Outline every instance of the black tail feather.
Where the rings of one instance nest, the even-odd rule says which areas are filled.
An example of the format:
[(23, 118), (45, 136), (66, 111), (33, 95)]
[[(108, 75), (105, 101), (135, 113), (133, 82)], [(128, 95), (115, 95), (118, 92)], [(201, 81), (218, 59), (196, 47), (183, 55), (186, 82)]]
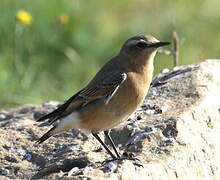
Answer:
[(39, 144), (40, 144), (45, 141), (52, 136), (52, 133), (51, 135), (52, 131), (57, 127), (55, 126), (53, 127), (47, 132), (39, 139), (38, 139), (36, 143)]
[(53, 111), (52, 113), (47, 114), (41, 117), (36, 121), (38, 122), (43, 121), (49, 118), (54, 115)]
[(66, 109), (72, 101), (75, 97), (76, 98), (81, 91), (80, 91), (74, 95), (66, 101), (66, 102), (56, 109), (48, 114), (45, 115), (38, 119), (37, 122), (43, 121), (50, 118), (54, 119), (55, 118), (57, 119)]

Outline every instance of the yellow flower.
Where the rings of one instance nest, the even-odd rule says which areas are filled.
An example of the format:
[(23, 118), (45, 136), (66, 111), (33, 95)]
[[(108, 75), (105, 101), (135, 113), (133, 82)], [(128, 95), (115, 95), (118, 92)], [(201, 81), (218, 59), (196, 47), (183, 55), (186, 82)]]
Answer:
[(58, 18), (58, 20), (61, 24), (65, 24), (68, 23), (69, 19), (69, 16), (66, 14), (60, 14)]
[(21, 11), (18, 11), (16, 15), (16, 19), (21, 23), (26, 25), (30, 25), (31, 24), (33, 19), (31, 14), (28, 12), (23, 10), (19, 10)]

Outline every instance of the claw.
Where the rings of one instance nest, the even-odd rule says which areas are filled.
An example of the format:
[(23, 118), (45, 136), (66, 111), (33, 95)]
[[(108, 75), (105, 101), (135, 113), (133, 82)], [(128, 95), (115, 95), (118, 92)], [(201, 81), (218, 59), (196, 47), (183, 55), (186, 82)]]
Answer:
[(141, 161), (137, 158), (136, 158), (129, 156), (123, 156), (121, 157), (115, 158), (108, 160), (103, 161), (102, 164), (103, 165), (104, 165), (110, 162), (117, 161), (130, 160), (135, 162), (133, 164), (139, 167), (143, 167), (143, 165), (139, 163)]

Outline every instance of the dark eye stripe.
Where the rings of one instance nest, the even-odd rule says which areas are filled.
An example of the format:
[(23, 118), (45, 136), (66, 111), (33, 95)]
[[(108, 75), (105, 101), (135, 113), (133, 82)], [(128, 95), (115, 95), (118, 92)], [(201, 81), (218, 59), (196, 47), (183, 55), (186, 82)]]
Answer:
[(141, 41), (139, 42), (135, 45), (139, 48), (143, 49), (147, 47), (149, 45), (145, 42)]

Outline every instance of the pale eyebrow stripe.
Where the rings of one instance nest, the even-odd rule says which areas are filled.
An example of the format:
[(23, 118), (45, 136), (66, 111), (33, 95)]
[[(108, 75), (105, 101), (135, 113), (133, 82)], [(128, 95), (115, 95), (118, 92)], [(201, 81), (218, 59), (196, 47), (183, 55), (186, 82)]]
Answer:
[(140, 39), (139, 41), (147, 43), (144, 39)]

